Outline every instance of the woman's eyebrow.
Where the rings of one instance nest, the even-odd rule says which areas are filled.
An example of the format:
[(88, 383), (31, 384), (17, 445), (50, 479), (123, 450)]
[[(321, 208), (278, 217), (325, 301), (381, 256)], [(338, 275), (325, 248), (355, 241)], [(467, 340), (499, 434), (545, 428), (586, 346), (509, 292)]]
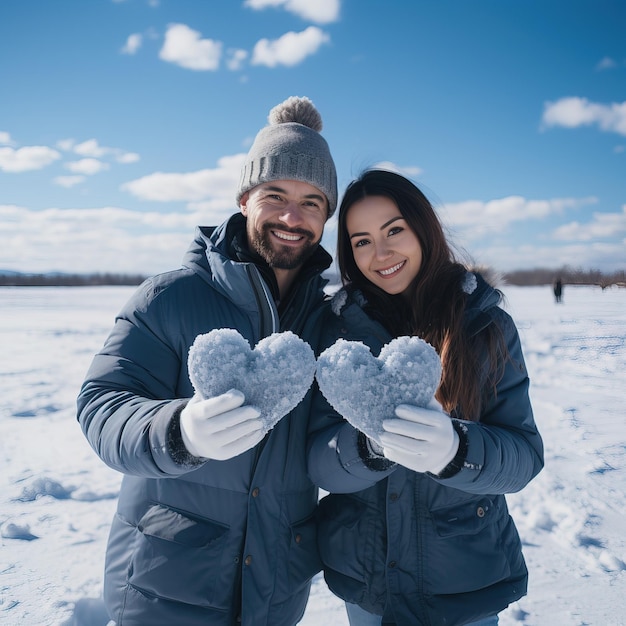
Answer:
[(350, 239), (355, 238), (353, 237), (365, 236), (369, 234), (368, 232), (357, 232), (350, 235)]
[(395, 221), (401, 219), (403, 219), (403, 216), (401, 215), (394, 217), (389, 220), (383, 224), (380, 228), (380, 230), (383, 230), (384, 229)]
[[(400, 215), (401, 216), (396, 216), (392, 218), (383, 224), (381, 226), (379, 230), (383, 230), (391, 224), (396, 221), (404, 218)], [(350, 239), (360, 236), (365, 236), (369, 234), (368, 232), (358, 232), (351, 235), (350, 234)]]

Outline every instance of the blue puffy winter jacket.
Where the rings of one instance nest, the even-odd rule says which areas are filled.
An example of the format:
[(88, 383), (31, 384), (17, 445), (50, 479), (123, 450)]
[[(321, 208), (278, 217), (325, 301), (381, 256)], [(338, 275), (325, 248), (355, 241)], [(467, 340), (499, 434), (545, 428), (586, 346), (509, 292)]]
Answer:
[(318, 498), (317, 489), (307, 476), (305, 443), (310, 394), (253, 449), (227, 461), (204, 461), (189, 456), (181, 441), (179, 414), (193, 393), (187, 370), (188, 350), (197, 335), (222, 327), (235, 328), (253, 345), (272, 332), (291, 330), (316, 347), (316, 318), (326, 281), (319, 276), (332, 260), (321, 247), (302, 269), (279, 315), (271, 293), (271, 269), (249, 261), (244, 244), (245, 220), (237, 214), (219, 228), (199, 228), (181, 269), (146, 280), (120, 313), (102, 350), (96, 355), (78, 397), (78, 420), (92, 447), (108, 465), (124, 474), (107, 550), (104, 592), (108, 612), (117, 625), (293, 626), (304, 613), (312, 577), (321, 569), (317, 546), (314, 516)]
[[(534, 420), (528, 393), (529, 383), (516, 327), (509, 315), (498, 306), (501, 296), (478, 275), (478, 287), (468, 298), (465, 322), (477, 334), (490, 324), (497, 324), (502, 332), (510, 355), (495, 395), (489, 395), (479, 422), (462, 422), (467, 435), (467, 455), (461, 471), (446, 479), (415, 472), (386, 461), (376, 468), (364, 461), (362, 438), (355, 429), (341, 419), (318, 397), (309, 456), (310, 475), (322, 488), (332, 493), (320, 501), (318, 537), (326, 582), (336, 595), (373, 613), (384, 615), (383, 623), (401, 626), (464, 624), (497, 613), (526, 593), (528, 572), (522, 554), (520, 538), (508, 510), (504, 494), (520, 490), (543, 468), (543, 445)], [(335, 313), (326, 323), (324, 345), (330, 345), (338, 338), (365, 342), (376, 356), (391, 337), (381, 325), (366, 316), (357, 299), (342, 291), (335, 296)]]

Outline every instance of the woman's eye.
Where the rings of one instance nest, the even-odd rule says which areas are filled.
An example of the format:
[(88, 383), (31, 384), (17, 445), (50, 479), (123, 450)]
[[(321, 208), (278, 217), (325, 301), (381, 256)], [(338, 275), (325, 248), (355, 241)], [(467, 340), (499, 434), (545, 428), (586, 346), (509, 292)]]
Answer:
[(390, 236), (393, 235), (397, 234), (403, 231), (404, 229), (400, 227), (394, 227), (390, 229), (389, 234)]
[(354, 245), (355, 248), (362, 247), (365, 245), (367, 245), (368, 241), (366, 240), (358, 240)]

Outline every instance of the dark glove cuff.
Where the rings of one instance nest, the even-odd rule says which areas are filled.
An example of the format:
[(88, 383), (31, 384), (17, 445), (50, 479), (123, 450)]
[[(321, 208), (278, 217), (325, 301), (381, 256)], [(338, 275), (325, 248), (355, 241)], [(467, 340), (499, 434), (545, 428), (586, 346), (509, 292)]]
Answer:
[(367, 468), (376, 471), (385, 471), (396, 465), (396, 464), (382, 455), (377, 454), (368, 443), (368, 437), (363, 433), (359, 431), (357, 435), (357, 447), (359, 456)]
[(181, 405), (173, 415), (168, 427), (167, 440), (168, 452), (173, 461), (179, 465), (193, 467), (201, 465), (207, 460), (191, 455), (187, 450), (182, 439), (180, 424), (180, 414), (186, 405)]
[(457, 474), (462, 469), (466, 459), (468, 451), (469, 442), (467, 434), (467, 427), (460, 421), (453, 419), (452, 422), (454, 428), (459, 438), (459, 446), (456, 455), (452, 460), (440, 473), (435, 476), (438, 478), (449, 478)]

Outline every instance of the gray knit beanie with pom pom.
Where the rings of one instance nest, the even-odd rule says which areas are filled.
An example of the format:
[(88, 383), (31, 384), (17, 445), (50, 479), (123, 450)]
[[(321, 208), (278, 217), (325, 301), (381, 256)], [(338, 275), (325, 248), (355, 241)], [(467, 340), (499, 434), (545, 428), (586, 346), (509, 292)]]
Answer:
[(238, 204), (243, 194), (259, 184), (276, 180), (294, 180), (309, 183), (324, 193), (328, 201), (328, 218), (334, 213), (337, 203), (337, 179), (335, 166), (327, 143), (320, 133), (322, 126), (321, 116), (309, 98), (292, 96), (271, 110), (268, 117), (269, 124), (258, 133), (242, 168), (236, 199)]

